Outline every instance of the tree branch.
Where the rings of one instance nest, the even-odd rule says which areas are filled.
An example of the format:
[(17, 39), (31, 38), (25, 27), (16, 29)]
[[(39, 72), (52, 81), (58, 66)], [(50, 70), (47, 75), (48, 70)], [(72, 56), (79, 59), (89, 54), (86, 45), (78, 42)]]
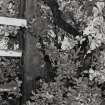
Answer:
[(78, 31), (64, 20), (63, 20), (62, 16), (62, 12), (59, 10), (59, 6), (56, 0), (46, 0), (46, 2), (45, 2), (50, 8), (52, 12), (54, 20), (54, 24), (61, 28), (68, 33), (73, 35), (75, 38), (75, 36), (80, 35), (80, 32)]

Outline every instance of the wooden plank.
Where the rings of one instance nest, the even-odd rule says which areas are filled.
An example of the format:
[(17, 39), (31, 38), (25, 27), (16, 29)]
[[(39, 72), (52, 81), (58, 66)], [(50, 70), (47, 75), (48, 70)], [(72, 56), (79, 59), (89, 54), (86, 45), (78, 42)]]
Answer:
[(12, 18), (6, 17), (0, 17), (0, 24), (3, 25), (9, 25), (16, 26), (27, 27), (27, 20), (23, 19)]
[(0, 50), (0, 56), (9, 57), (22, 57), (22, 51), (18, 51), (10, 50)]

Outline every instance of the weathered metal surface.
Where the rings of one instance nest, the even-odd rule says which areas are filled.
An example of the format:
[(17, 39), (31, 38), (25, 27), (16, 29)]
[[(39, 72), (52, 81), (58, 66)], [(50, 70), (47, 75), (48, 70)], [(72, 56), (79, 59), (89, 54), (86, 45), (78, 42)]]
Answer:
[[(25, 102), (30, 98), (30, 94), (32, 90), (32, 88), (33, 80), (36, 79), (36, 78), (41, 76), (41, 69), (40, 71), (41, 67), (40, 66), (41, 62), (42, 58), (41, 60), (41, 55), (36, 46), (36, 40), (34, 36), (31, 32), (28, 32), (31, 30), (27, 31), (26, 30), (24, 37), (25, 42), (23, 43), (25, 43), (23, 55), (24, 55), (24, 74), (23, 89), (23, 102)], [(27, 20), (30, 21), (33, 17), (35, 13), (34, 14), (35, 7), (34, 9), (35, 0), (26, 0), (26, 9), (24, 13), (26, 14), (24, 15)]]

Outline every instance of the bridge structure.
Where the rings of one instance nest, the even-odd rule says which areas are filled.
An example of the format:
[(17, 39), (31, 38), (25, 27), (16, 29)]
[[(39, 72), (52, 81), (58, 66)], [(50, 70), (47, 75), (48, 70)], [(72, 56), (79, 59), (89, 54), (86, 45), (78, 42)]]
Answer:
[[(21, 74), (22, 78), (21, 76), (23, 82), (21, 83), (23, 83), (21, 87), (23, 87), (20, 89), (23, 89), (20, 97), (17, 99), (15, 100), (19, 101), (14, 103), (17, 105), (23, 105), (24, 101), (26, 101), (25, 98), (24, 93), (25, 95), (24, 86), (24, 73), (25, 69), (29, 69), (30, 62), (27, 60), (31, 58), (30, 57), (29, 54), (33, 46), (31, 46), (31, 49), (30, 46), (30, 42), (31, 44), (35, 41), (31, 41), (35, 39), (31, 38), (31, 40), (29, 40), (31, 36), (28, 34), (27, 33), (28, 18), (27, 18), (29, 15), (27, 11), (28, 11), (28, 8), (30, 8), (30, 5), (28, 5), (30, 1), (31, 0), (16, 0), (18, 4), (18, 14), (16, 16), (8, 15), (7, 11), (1, 11), (0, 12), (0, 26), (9, 26), (18, 27), (19, 29), (17, 30), (18, 32), (17, 36), (19, 36), (19, 48), (17, 49), (0, 49), (0, 57), (6, 57), (11, 59), (12, 58), (16, 58), (20, 60), (20, 65), (19, 65), (21, 70), (19, 71), (22, 71), (22, 76)], [(18, 97), (19, 91), (18, 87), (19, 89), (19, 87), (16, 82), (16, 85), (13, 85), (9, 86), (11, 85), (0, 86), (0, 94), (2, 93), (15, 92), (16, 92), (16, 93)], [(4, 10), (5, 10), (6, 7), (4, 7)], [(28, 49), (29, 47), (30, 49)]]

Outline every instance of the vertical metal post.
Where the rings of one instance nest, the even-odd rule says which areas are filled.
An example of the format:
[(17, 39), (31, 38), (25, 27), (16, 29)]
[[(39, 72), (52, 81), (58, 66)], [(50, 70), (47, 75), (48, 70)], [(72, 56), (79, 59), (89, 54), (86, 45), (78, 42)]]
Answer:
[[(22, 105), (25, 104), (25, 103), (30, 96), (30, 95), (32, 88), (32, 83), (31, 72), (33, 69), (31, 63), (32, 58), (32, 54), (34, 51), (33, 52), (35, 43), (35, 38), (32, 36), (30, 32), (26, 31), (24, 35), (24, 43), (23, 58), (23, 69), (24, 69), (23, 73), (24, 71), (23, 76), (23, 88)], [(25, 19), (30, 20), (30, 17), (31, 19), (33, 13), (29, 13), (31, 12), (30, 9), (34, 8), (32, 7), (33, 3), (33, 0), (21, 0), (21, 4), (22, 8), (21, 13), (21, 17), (22, 15)]]
[[(19, 36), (20, 34), (19, 39), (21, 44), (20, 45), (23, 52), (22, 51), (21, 63), (22, 77), (22, 81), (23, 81), (21, 89), (22, 95), (21, 99), (20, 100), (20, 105), (22, 105), (26, 102), (23, 101), (25, 101), (24, 96), (24, 70), (25, 72), (24, 63), (24, 57), (25, 59), (24, 54), (25, 50), (24, 52), (25, 48), (25, 33), (26, 29), (25, 31), (22, 27), (19, 31)], [(19, 9), (19, 18), (25, 18), (26, 2), (26, 0), (19, 0), (20, 2), (19, 6), (20, 4)]]

